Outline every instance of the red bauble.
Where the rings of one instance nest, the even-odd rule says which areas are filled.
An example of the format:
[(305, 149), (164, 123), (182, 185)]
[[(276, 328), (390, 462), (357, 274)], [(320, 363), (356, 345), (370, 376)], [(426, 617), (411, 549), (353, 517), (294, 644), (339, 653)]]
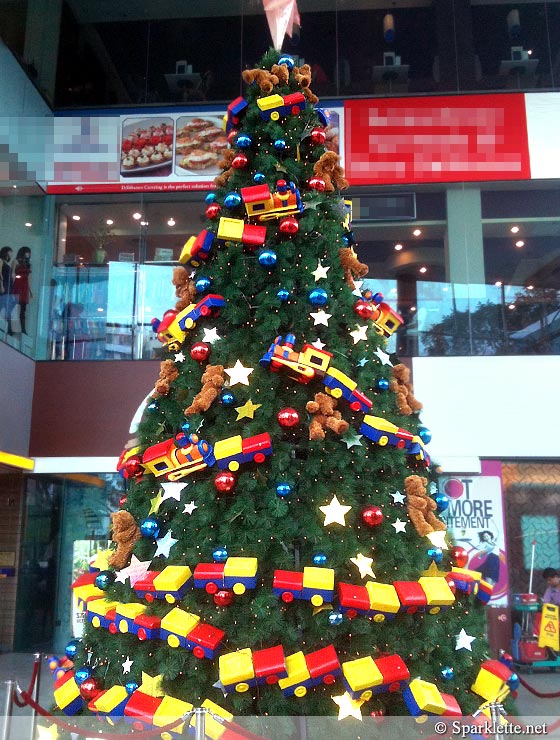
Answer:
[(380, 507), (372, 505), (368, 506), (362, 511), (361, 516), (362, 520), (366, 526), (370, 527), (374, 527), (380, 525), (383, 521), (384, 516), (382, 511)]
[(324, 144), (326, 140), (326, 134), (325, 129), (321, 128), (313, 128), (310, 133), (311, 140), (314, 145)]
[(232, 591), (223, 589), (216, 592), (213, 597), (215, 606), (226, 607), (232, 604), (234, 599), (234, 595)]
[(103, 689), (102, 683), (97, 677), (91, 677), (84, 680), (81, 684), (79, 690), (82, 698), (87, 701), (92, 701)]
[(279, 410), (277, 417), (278, 421), (281, 427), (286, 428), (294, 427), (299, 423), (300, 419), (299, 414), (294, 408), (289, 407)]
[(371, 717), (378, 718), (382, 717), (385, 715), (385, 711), (383, 708), (380, 708), (373, 710), (370, 714)]
[(236, 169), (240, 169), (246, 167), (248, 163), (248, 157), (243, 153), (239, 153), (232, 159), (231, 166)]
[(215, 477), (214, 481), (214, 485), (217, 491), (221, 493), (230, 493), (234, 490), (236, 481), (235, 476), (229, 471), (225, 471), (220, 473)]
[(124, 495), (120, 498), (119, 503), (120, 508), (122, 508), (127, 502), (127, 495)]
[(325, 191), (326, 184), (324, 179), (317, 176), (309, 178), (308, 183), (309, 187), (318, 191), (321, 192)]
[(139, 476), (143, 474), (144, 469), (141, 463), (141, 457), (136, 455), (132, 455), (125, 463), (125, 477), (130, 478)]
[(455, 563), (457, 567), (461, 568), (465, 567), (468, 561), (468, 554), (464, 547), (458, 546), (454, 546), (451, 551), (451, 556)]
[(221, 206), (217, 203), (212, 203), (207, 206), (206, 210), (206, 214), (207, 218), (212, 219), (216, 219), (219, 214), (221, 210)]
[(239, 133), (236, 129), (231, 129), (227, 136), (228, 144), (233, 145)]
[(210, 354), (211, 349), (209, 345), (203, 342), (197, 342), (191, 346), (190, 352), (191, 358), (199, 362), (203, 362), (207, 360)]
[(358, 300), (354, 306), (354, 311), (358, 316), (364, 320), (371, 319), (375, 311), (374, 306), (370, 303), (366, 301), (362, 300)]
[(299, 229), (299, 224), (297, 219), (293, 216), (289, 216), (282, 220), (279, 225), (279, 229), (281, 233), (285, 234), (292, 235), (297, 233)]

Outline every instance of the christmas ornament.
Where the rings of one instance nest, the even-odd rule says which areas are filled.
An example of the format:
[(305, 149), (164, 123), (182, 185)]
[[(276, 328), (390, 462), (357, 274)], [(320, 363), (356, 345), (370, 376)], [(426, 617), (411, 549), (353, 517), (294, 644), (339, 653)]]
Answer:
[(353, 339), (353, 343), (356, 344), (363, 340), (367, 340), (367, 333), (368, 325), (358, 326), (355, 330), (349, 332)]
[(225, 562), (228, 557), (228, 552), (225, 547), (221, 547), (214, 550), (212, 554), (213, 558), (216, 562)]
[(308, 300), (312, 305), (321, 306), (325, 305), (328, 300), (328, 294), (324, 289), (320, 288), (315, 288), (309, 292), (308, 296)]
[(237, 415), (236, 421), (246, 418), (253, 419), (255, 411), (260, 408), (263, 404), (254, 404), (250, 399), (242, 406), (236, 407)]
[(380, 525), (383, 521), (384, 516), (382, 511), (380, 507), (372, 505), (368, 505), (370, 506), (365, 507), (361, 513), (361, 518), (364, 524), (369, 527), (374, 527)]
[(140, 692), (151, 697), (160, 697), (166, 695), (162, 687), (163, 679), (163, 674), (152, 676), (142, 671), (142, 682), (139, 688)]
[(427, 538), (431, 543), (434, 547), (438, 547), (444, 550), (448, 550), (448, 546), (445, 540), (446, 530), (439, 530), (430, 533), (426, 535)]
[(466, 566), (468, 561), (468, 555), (466, 550), (461, 546), (454, 546), (452, 549), (450, 554), (452, 559), (457, 567), (462, 568)]
[(290, 297), (290, 293), (286, 288), (283, 288), (279, 289), (276, 295), (278, 299), (282, 302), (286, 302), (289, 298)]
[(233, 491), (235, 486), (236, 480), (234, 475), (229, 471), (223, 471), (217, 475), (214, 479), (214, 485), (216, 489), (219, 493), (229, 493)]
[(343, 620), (343, 614), (339, 612), (335, 611), (334, 611), (329, 614), (328, 618), (329, 624), (333, 626), (337, 626), (341, 624)]
[(242, 198), (240, 194), (236, 192), (230, 192), (225, 196), (224, 201), (224, 205), (228, 208), (234, 208), (238, 206), (242, 203)]
[(115, 578), (115, 572), (106, 570), (99, 572), (95, 579), (95, 585), (100, 589), (104, 591), (114, 582)]
[(375, 578), (375, 574), (373, 572), (371, 567), (373, 562), (373, 558), (367, 557), (360, 553), (358, 553), (355, 558), (350, 559), (353, 564), (358, 568), (361, 578), (368, 576)]
[(265, 182), (266, 178), (264, 174), (265, 173), (256, 172), (253, 177), (253, 181), (257, 184), (261, 184)]
[(282, 55), (278, 60), (278, 65), (286, 65), (289, 70), (292, 70), (294, 66), (294, 60), (291, 56), (287, 55)]
[(235, 143), (239, 148), (244, 149), (250, 148), (252, 145), (252, 139), (249, 135), (245, 134), (240, 134), (237, 138)]
[(339, 721), (348, 717), (352, 716), (361, 721), (362, 721), (361, 707), (365, 700), (361, 699), (352, 699), (349, 693), (347, 691), (342, 695), (331, 697), (335, 703), (339, 706), (338, 719)]
[(325, 342), (324, 344), (319, 338), (310, 344), (320, 350), (322, 350), (326, 346)]
[(133, 587), (137, 580), (144, 578), (149, 568), (151, 561), (149, 560), (145, 561), (141, 561), (133, 554), (131, 558), (130, 565), (122, 569), (117, 573), (115, 581), (124, 584), (127, 578), (129, 578), (131, 587)]
[(203, 330), (204, 334), (202, 338), (203, 342), (211, 344), (217, 341), (221, 338), (217, 333), (216, 327), (210, 329), (204, 328)]
[(441, 562), (443, 557), (443, 551), (439, 548), (430, 548), (427, 552), (429, 558), (437, 564)]
[(203, 293), (210, 289), (212, 281), (209, 277), (200, 277), (195, 283), (195, 288), (198, 293)]
[(179, 541), (173, 538), (171, 531), (168, 531), (164, 537), (156, 540), (157, 547), (156, 551), (153, 557), (155, 558), (162, 554), (165, 558), (169, 558), (170, 549)]
[(357, 301), (353, 308), (354, 312), (363, 320), (367, 320), (371, 319), (375, 310), (371, 303), (364, 301)]
[(248, 163), (248, 159), (246, 155), (241, 152), (234, 157), (230, 165), (235, 169), (241, 169), (245, 167)]
[(292, 490), (292, 485), (286, 482), (281, 482), (276, 485), (276, 494), (279, 498), (283, 498), (287, 497), (291, 494)]
[(472, 652), (472, 643), (476, 638), (467, 634), (464, 627), (457, 636), (456, 634), (456, 643), (455, 650), (465, 649)]
[(299, 414), (296, 409), (289, 407), (280, 410), (277, 415), (277, 420), (281, 427), (286, 428), (290, 428), (295, 426), (299, 423), (300, 419)]
[(253, 372), (254, 368), (244, 367), (238, 359), (233, 368), (225, 368), (224, 371), (230, 378), (229, 385), (233, 386), (237, 384), (249, 385), (248, 376)]
[(444, 680), (449, 681), (453, 680), (454, 678), (454, 671), (453, 667), (449, 666), (444, 666), (441, 671), (441, 675)]
[(323, 553), (318, 553), (313, 556), (313, 563), (318, 566), (321, 566), (326, 564), (327, 560), (327, 555)]
[(119, 504), (120, 508), (122, 508), (126, 505), (127, 501), (127, 497), (128, 496), (124, 495), (119, 499)]
[(80, 687), (80, 694), (83, 699), (88, 702), (93, 700), (103, 689), (102, 683), (99, 678), (94, 677), (90, 677), (83, 681)]
[(182, 514), (183, 513), (187, 514), (192, 515), (193, 511), (198, 508), (194, 501), (190, 502), (185, 504), (184, 507)]
[(232, 604), (234, 600), (234, 595), (232, 591), (224, 589), (218, 591), (213, 595), (213, 599), (216, 606), (226, 607)]
[(435, 496), (435, 502), (437, 506), (438, 511), (442, 512), (446, 510), (449, 506), (449, 499), (444, 493), (440, 493)]
[(188, 434), (188, 433), (190, 429), (190, 423), (186, 421), (182, 423), (181, 427), (182, 431), (185, 435)]
[(405, 504), (405, 495), (400, 492), (401, 491), (397, 491), (391, 494), (391, 495), (393, 499), (393, 503)]
[(275, 267), (277, 260), (277, 254), (273, 250), (269, 249), (263, 251), (259, 253), (258, 258), (259, 264), (264, 267)]
[(335, 494), (330, 503), (319, 508), (325, 516), (325, 519), (323, 525), (325, 527), (333, 523), (336, 523), (346, 527), (345, 517), (352, 507), (350, 506), (342, 505), (337, 498)]
[(380, 360), (382, 365), (388, 365), (392, 367), (393, 363), (391, 362), (389, 354), (385, 352), (380, 348), (378, 348), (374, 353), (379, 359)]
[(512, 673), (510, 677), (507, 682), (507, 684), (512, 691), (518, 690), (520, 682), (518, 675), (516, 673)]
[(135, 681), (131, 681), (125, 684), (125, 689), (128, 695), (132, 695), (139, 687), (138, 683), (134, 682)]
[(140, 528), (141, 533), (144, 537), (149, 538), (157, 538), (159, 534), (160, 528), (159, 522), (154, 518), (151, 517), (146, 519), (141, 523)]
[(326, 139), (326, 131), (322, 128), (316, 128), (311, 129), (310, 136), (311, 140), (314, 145), (321, 145), (325, 143)]
[(221, 401), (223, 405), (228, 406), (232, 406), (235, 402), (235, 396), (231, 393), (227, 391), (222, 393), (221, 397)]
[(83, 666), (76, 670), (74, 674), (74, 678), (77, 684), (80, 685), (87, 679), (91, 677), (92, 673), (92, 669), (88, 666)]
[(324, 179), (317, 176), (313, 176), (307, 181), (310, 188), (315, 190), (319, 192), (324, 192), (326, 188), (326, 183)]
[(136, 455), (132, 455), (125, 463), (126, 477), (131, 478), (142, 475), (144, 471), (144, 469), (141, 463), (141, 458)]
[(192, 359), (199, 362), (203, 362), (207, 360), (210, 354), (211, 349), (209, 345), (203, 342), (196, 342), (191, 346), (190, 351), (190, 355)]
[(231, 129), (227, 135), (227, 140), (229, 145), (232, 146), (234, 145), (238, 132), (236, 129)]
[(311, 273), (314, 277), (316, 283), (319, 279), (326, 279), (328, 271), (330, 270), (330, 266), (326, 266), (326, 267), (322, 265), (321, 260), (318, 260), (317, 268)]
[(287, 143), (285, 139), (279, 138), (274, 141), (274, 148), (278, 151), (282, 151), (287, 149)]
[(432, 438), (432, 434), (430, 430), (426, 427), (421, 425), (418, 429), (418, 434), (422, 440), (424, 444), (428, 444), (431, 440)]
[(130, 673), (130, 671), (134, 661), (130, 659), (130, 658), (127, 654), (127, 657), (125, 661), (120, 665), (122, 665), (123, 673), (124, 674)]
[(383, 391), (387, 391), (389, 387), (389, 381), (385, 378), (380, 378), (376, 383), (376, 385), (377, 389)]
[(216, 219), (219, 214), (220, 214), (221, 210), (221, 206), (217, 203), (212, 203), (206, 207), (206, 217), (209, 219)]
[(332, 315), (327, 313), (322, 310), (317, 311), (319, 312), (312, 313), (308, 314), (314, 319), (314, 326), (320, 325), (324, 325), (328, 327), (328, 322)]
[(179, 363), (184, 362), (184, 361), (186, 358), (183, 352), (179, 352), (174, 354), (174, 361)]
[(166, 482), (160, 484), (164, 492), (162, 497), (161, 502), (171, 499), (173, 499), (180, 502), (181, 498), (181, 492), (185, 487), (186, 485), (184, 481), (179, 482)]
[(281, 221), (279, 225), (279, 231), (283, 234), (289, 235), (293, 235), (297, 233), (299, 229), (299, 223), (297, 219), (292, 216), (288, 216)]
[(213, 192), (209, 193), (205, 196), (205, 201), (208, 205), (209, 204), (213, 203), (216, 199), (216, 194)]
[(398, 518), (395, 522), (390, 525), (394, 527), (396, 533), (402, 533), (406, 532), (406, 522), (400, 520), (400, 518)]
[(358, 434), (350, 427), (346, 433), (341, 437), (341, 441), (345, 443), (348, 449), (350, 449), (354, 446), (362, 446), (361, 440), (363, 435)]

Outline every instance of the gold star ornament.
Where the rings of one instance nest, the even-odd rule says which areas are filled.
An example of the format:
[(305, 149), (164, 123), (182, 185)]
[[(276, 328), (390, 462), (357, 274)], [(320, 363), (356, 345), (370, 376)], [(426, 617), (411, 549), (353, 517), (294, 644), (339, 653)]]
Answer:
[(245, 404), (239, 407), (236, 407), (237, 415), (236, 421), (246, 418), (253, 419), (255, 411), (260, 408), (262, 404), (255, 404), (249, 399)]
[(362, 721), (361, 707), (365, 701), (361, 699), (353, 700), (347, 691), (343, 695), (330, 697), (339, 707), (338, 719), (339, 721), (348, 717), (352, 716), (361, 721)]
[(153, 697), (162, 697), (165, 693), (162, 687), (163, 678), (162, 674), (151, 676), (143, 671), (142, 672), (142, 682), (138, 690), (147, 695)]
[(327, 526), (333, 523), (336, 523), (346, 527), (345, 517), (352, 507), (350, 506), (342, 505), (337, 498), (335, 494), (330, 503), (326, 505), (319, 507), (325, 516), (324, 526)]

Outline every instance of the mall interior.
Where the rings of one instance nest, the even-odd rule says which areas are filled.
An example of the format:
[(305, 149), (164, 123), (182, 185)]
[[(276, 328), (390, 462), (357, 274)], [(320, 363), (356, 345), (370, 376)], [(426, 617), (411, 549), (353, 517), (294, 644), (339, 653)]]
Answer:
[[(313, 90), (332, 113), (330, 141), (343, 158), (350, 182), (356, 250), (370, 270), (364, 286), (380, 291), (406, 321), (388, 345), (412, 369), (416, 395), (425, 404), (422, 419), (434, 432), (430, 451), (447, 482), (497, 485), (494, 519), (485, 526), (497, 542), (504, 575), (500, 595), (488, 613), (492, 647), (507, 649), (516, 612), (514, 594), (543, 591), (542, 569), (560, 566), (560, 455), (558, 450), (560, 309), (560, 1), (447, 0), (298, 0), (300, 19), (281, 49), (313, 69)], [(2, 0), (0, 18), (0, 246), (31, 257), (26, 261), (28, 289), (0, 303), (0, 624), (0, 652), (62, 650), (68, 639), (71, 581), (91, 553), (108, 540), (110, 517), (126, 487), (114, 468), (136, 413), (158, 377), (158, 342), (150, 324), (175, 302), (170, 276), (186, 239), (203, 228), (206, 192), (215, 173), (180, 171), (180, 160), (168, 178), (153, 164), (138, 186), (119, 154), (130, 120), (180, 122), (181, 117), (207, 117), (217, 128), (230, 101), (242, 94), (241, 71), (253, 65), (272, 43), (261, 0), (214, 0), (197, 4), (174, 0)], [(385, 174), (371, 155), (366, 173), (361, 167), (359, 112), (418, 118), (428, 108), (431, 122), (427, 135), (411, 139), (416, 163), (430, 164)], [(433, 151), (443, 148), (438, 137), (460, 137), (466, 125), (480, 128), (467, 152), (450, 148), (447, 168), (433, 168)], [(459, 516), (456, 531), (467, 537)]]

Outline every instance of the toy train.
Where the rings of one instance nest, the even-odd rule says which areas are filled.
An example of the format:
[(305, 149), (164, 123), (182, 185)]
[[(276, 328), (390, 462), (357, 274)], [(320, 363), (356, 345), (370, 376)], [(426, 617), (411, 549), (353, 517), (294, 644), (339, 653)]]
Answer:
[(315, 606), (321, 606), (324, 602), (331, 603), (333, 598), (334, 590), (334, 570), (329, 568), (305, 567), (302, 573), (283, 570), (275, 570), (273, 578), (273, 593), (278, 596), (286, 603), (290, 603), (295, 599), (308, 600)]
[(401, 449), (405, 449), (409, 455), (413, 455), (415, 459), (421, 462), (427, 467), (430, 465), (430, 458), (425, 449), (422, 439), (418, 436), (398, 427), (384, 418), (370, 415), (366, 415), (364, 418), (360, 427), (360, 433), (381, 446), (390, 445)]
[(261, 118), (265, 121), (271, 120), (276, 121), (281, 117), (292, 115), (297, 115), (306, 108), (306, 100), (303, 93), (297, 92), (283, 96), (276, 94), (257, 99), (257, 104), (260, 111)]
[(196, 236), (191, 236), (184, 245), (179, 258), (180, 264), (188, 264), (196, 268), (200, 266), (203, 262), (207, 260), (215, 238), (213, 233), (205, 229)]
[(166, 567), (161, 571), (148, 571), (145, 576), (135, 581), (133, 588), (137, 596), (151, 603), (155, 600), (164, 600), (171, 604), (183, 598), (187, 591), (193, 587), (194, 583), (191, 569), (187, 566), (181, 566), (171, 565)]
[(410, 677), (409, 671), (403, 660), (397, 654), (382, 657), (375, 660), (369, 656), (346, 662), (342, 664), (342, 682), (345, 689), (353, 699), (369, 700), (374, 695), (388, 692), (392, 693), (403, 689), (408, 685)]
[(261, 222), (303, 212), (304, 207), (298, 189), (294, 183), (283, 180), (278, 180), (276, 186), (277, 190), (271, 193), (268, 184), (255, 185), (241, 189), (241, 195), (249, 218), (253, 218)]
[(241, 219), (221, 217), (219, 222), (217, 236), (221, 240), (241, 243), (250, 248), (254, 249), (260, 246), (264, 246), (266, 235), (266, 227), (257, 225), (247, 224)]
[(346, 400), (352, 410), (366, 412), (372, 408), (373, 402), (357, 389), (357, 384), (350, 378), (340, 371), (330, 365), (332, 354), (311, 344), (305, 344), (300, 352), (294, 351), (295, 335), (287, 334), (284, 341), (282, 336), (277, 336), (267, 351), (260, 360), (260, 365), (269, 369), (273, 372), (285, 371), (289, 377), (305, 385), (316, 378), (320, 378), (324, 384), (326, 393), (338, 399), (342, 397)]
[(427, 718), (427, 716), (451, 716), (458, 717), (462, 715), (461, 709), (457, 701), (453, 695), (446, 694), (442, 694), (434, 683), (424, 681), (419, 678), (414, 678), (408, 685), (403, 692), (403, 698), (411, 715), (419, 720)]
[(446, 578), (453, 589), (463, 592), (469, 595), (474, 595), (480, 601), (486, 605), (489, 601), (493, 592), (493, 585), (484, 580), (478, 571), (453, 566), (450, 572), (446, 574)]
[(286, 662), (283, 647), (279, 645), (274, 647), (257, 651), (253, 651), (249, 648), (242, 649), (235, 652), (221, 655), (219, 659), (219, 678), (225, 692), (230, 693), (234, 692), (243, 693), (252, 687), (259, 685), (271, 685), (276, 683), (287, 676)]
[(237, 128), (248, 107), (248, 103), (246, 99), (241, 96), (239, 96), (232, 101), (227, 107), (227, 111), (224, 117), (224, 123), (223, 127), (228, 134), (233, 129)]
[(95, 628), (103, 628), (114, 634), (118, 632), (135, 635), (140, 640), (165, 640), (171, 648), (182, 647), (192, 652), (195, 657), (213, 659), (222, 646), (226, 632), (200, 621), (200, 617), (175, 607), (162, 618), (146, 614), (148, 606), (137, 603), (121, 603), (105, 599), (97, 599), (87, 605), (86, 619)]
[[(373, 304), (373, 314), (369, 317), (372, 322), (377, 333), (388, 338), (405, 323), (403, 317), (388, 304), (383, 301), (383, 294), (379, 293), (374, 293), (370, 290), (363, 291), (363, 301)], [(361, 303), (358, 300), (357, 304)]]
[(476, 679), (471, 688), (472, 691), (486, 700), (493, 702), (503, 702), (512, 689), (518, 688), (519, 680), (517, 676), (510, 667), (500, 660), (486, 660), (482, 664)]
[(218, 316), (221, 308), (225, 305), (225, 300), (221, 295), (209, 294), (196, 304), (191, 304), (179, 312), (173, 309), (166, 311), (162, 320), (152, 319), (152, 327), (160, 342), (166, 345), (169, 351), (179, 351), (188, 331), (194, 328), (200, 317)]

